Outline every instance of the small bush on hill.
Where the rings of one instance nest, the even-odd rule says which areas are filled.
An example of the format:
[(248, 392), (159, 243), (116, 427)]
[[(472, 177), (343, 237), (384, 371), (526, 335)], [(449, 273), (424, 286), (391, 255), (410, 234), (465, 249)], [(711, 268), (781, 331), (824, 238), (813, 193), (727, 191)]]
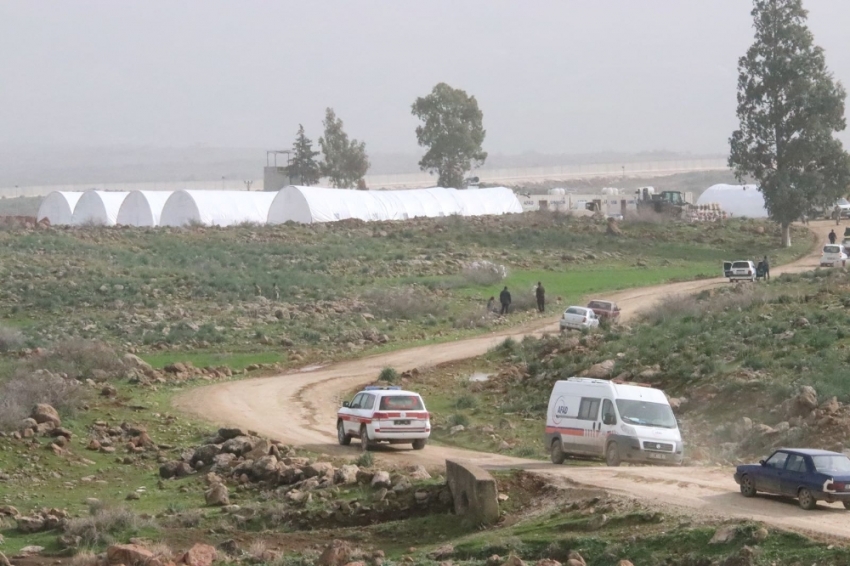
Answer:
[(57, 343), (44, 354), (31, 359), (28, 363), (32, 369), (46, 369), (54, 373), (65, 373), (69, 378), (82, 380), (98, 377), (117, 377), (124, 371), (124, 365), (117, 353), (109, 346), (101, 342), (76, 339)]
[(134, 534), (143, 528), (153, 526), (151, 521), (142, 519), (132, 511), (124, 508), (98, 508), (92, 510), (92, 514), (88, 517), (70, 519), (65, 527), (65, 533), (71, 536), (79, 536), (83, 546), (93, 546), (106, 545), (114, 543), (118, 535), (129, 534)]
[(374, 290), (367, 293), (364, 298), (370, 306), (372, 312), (386, 318), (408, 320), (415, 320), (429, 315), (436, 316), (445, 312), (446, 308), (445, 304), (432, 295), (421, 290), (410, 288), (402, 289), (396, 288)]
[(0, 352), (4, 353), (20, 349), (24, 344), (24, 338), (20, 331), (16, 329), (4, 326), (0, 326)]
[(85, 390), (76, 382), (45, 372), (29, 372), (21, 369), (11, 377), (0, 384), (0, 430), (8, 431), (17, 429), (23, 419), (27, 418), (35, 405), (41, 403), (46, 403), (51, 405), (61, 413), (73, 412), (81, 405), (86, 395)]
[(498, 283), (507, 277), (508, 271), (505, 266), (484, 260), (471, 263), (464, 267), (462, 274), (466, 280), (474, 284), (484, 286), (489, 286)]
[(398, 379), (398, 372), (394, 368), (390, 367), (386, 367), (382, 369), (379, 375), (379, 381), (390, 383), (395, 383)]

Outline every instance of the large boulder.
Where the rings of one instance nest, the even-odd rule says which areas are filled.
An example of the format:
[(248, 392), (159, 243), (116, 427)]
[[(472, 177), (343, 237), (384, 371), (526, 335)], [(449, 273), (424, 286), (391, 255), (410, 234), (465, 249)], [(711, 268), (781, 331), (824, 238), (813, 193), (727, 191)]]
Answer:
[(339, 484), (348, 485), (357, 483), (357, 473), (359, 470), (358, 466), (354, 465), (344, 465), (334, 471), (334, 483)]
[(817, 392), (812, 386), (803, 386), (792, 400), (789, 409), (788, 417), (793, 417), (797, 416), (805, 418), (815, 410), (818, 406)]
[(338, 540), (334, 540), (331, 545), (327, 546), (319, 557), (318, 562), (318, 566), (344, 566), (350, 561), (351, 555), (351, 548), (346, 542)]
[(249, 436), (246, 430), (238, 428), (220, 428), (218, 432), (219, 438), (226, 441), (237, 437), (244, 436)]
[(217, 552), (215, 548), (206, 544), (197, 543), (181, 556), (178, 562), (180, 564), (184, 564), (188, 566), (212, 566), (217, 557)]
[(413, 467), (409, 477), (413, 480), (419, 481), (424, 480), (431, 479), (431, 476), (425, 467), (421, 465), (417, 465)]
[(19, 516), (15, 518), (17, 525), (17, 530), (22, 533), (29, 534), (41, 532), (46, 529), (46, 522), (44, 518), (39, 516)]
[(125, 367), (138, 370), (147, 375), (153, 374), (153, 367), (142, 359), (135, 355), (127, 352), (122, 358)]
[(613, 373), (615, 363), (614, 360), (606, 360), (592, 366), (582, 374), (586, 377), (600, 379), (609, 379)]
[(251, 470), (253, 477), (259, 480), (264, 480), (269, 479), (277, 474), (278, 466), (278, 459), (274, 456), (268, 455), (260, 458), (254, 462)]
[(107, 562), (111, 565), (140, 566), (146, 566), (154, 560), (154, 554), (149, 550), (139, 545), (133, 544), (120, 544), (111, 546), (107, 550)]
[(187, 462), (179, 461), (170, 461), (161, 465), (159, 469), (159, 474), (161, 478), (166, 479), (185, 477), (194, 473), (194, 471)]
[(204, 492), (206, 504), (212, 506), (222, 506), (229, 505), (229, 495), (227, 487), (222, 483), (214, 483), (209, 486), (209, 488)]
[(333, 477), (334, 472), (334, 468), (332, 464), (327, 462), (316, 462), (303, 468), (305, 478), (318, 477)]
[(214, 444), (206, 444), (208, 445), (203, 445), (195, 449), (190, 462), (193, 465), (198, 462), (202, 462), (208, 465), (212, 463), (215, 457), (221, 453), (221, 446)]
[(39, 424), (46, 423), (50, 423), (57, 427), (61, 426), (61, 420), (58, 413), (55, 408), (48, 404), (37, 404), (33, 409), (30, 416), (33, 419)]
[(255, 443), (251, 437), (244, 436), (240, 436), (228, 440), (221, 446), (222, 452), (234, 454), (238, 456), (244, 455), (251, 451), (254, 447)]
[(390, 489), (392, 486), (390, 475), (387, 471), (378, 471), (374, 473), (372, 478), (371, 483), (372, 488), (383, 488)]
[(212, 461), (212, 471), (218, 473), (229, 472), (235, 467), (237, 458), (234, 454), (226, 453), (215, 455)]

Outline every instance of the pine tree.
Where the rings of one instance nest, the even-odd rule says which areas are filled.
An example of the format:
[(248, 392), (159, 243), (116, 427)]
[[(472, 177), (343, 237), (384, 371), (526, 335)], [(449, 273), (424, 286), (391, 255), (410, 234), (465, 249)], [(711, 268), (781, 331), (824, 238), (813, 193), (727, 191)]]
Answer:
[(299, 125), (299, 129), (293, 147), (293, 155), (287, 167), (287, 173), (293, 183), (308, 186), (318, 183), (320, 176), (320, 169), (315, 157), (320, 153), (313, 150), (312, 141), (306, 137), (303, 125)]
[(807, 14), (800, 0), (754, 0), (753, 16), (756, 40), (739, 62), (738, 97), (737, 115), (741, 126), (731, 135), (729, 164), (741, 181), (749, 176), (758, 182), (770, 217), (781, 225), (783, 245), (790, 246), (790, 224), (816, 207), (827, 206), (846, 193), (850, 179), (850, 159), (833, 133), (845, 130), (844, 103), (846, 92), (827, 69), (823, 49), (815, 45), (813, 36), (807, 25)]

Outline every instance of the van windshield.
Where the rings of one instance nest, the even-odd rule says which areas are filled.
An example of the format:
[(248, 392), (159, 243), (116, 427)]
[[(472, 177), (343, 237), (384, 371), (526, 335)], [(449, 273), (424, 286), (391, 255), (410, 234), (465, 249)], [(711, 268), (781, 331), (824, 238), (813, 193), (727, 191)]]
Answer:
[(632, 400), (618, 399), (616, 403), (620, 416), (625, 423), (642, 426), (666, 428), (677, 428), (677, 422), (669, 405), (660, 403)]

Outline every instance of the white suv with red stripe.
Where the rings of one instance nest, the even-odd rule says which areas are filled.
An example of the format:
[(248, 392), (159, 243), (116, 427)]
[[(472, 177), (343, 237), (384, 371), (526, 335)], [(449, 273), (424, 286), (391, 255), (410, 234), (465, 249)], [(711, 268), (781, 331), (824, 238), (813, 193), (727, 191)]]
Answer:
[(399, 387), (390, 387), (368, 386), (354, 397), (350, 402), (346, 401), (338, 411), (337, 428), (338, 440), (341, 445), (349, 445), (352, 438), (360, 438), (362, 451), (369, 450), (378, 442), (387, 442), (391, 444), (411, 443), (415, 450), (423, 449), (431, 432), (430, 416), (420, 395), (416, 393), (403, 390)]

